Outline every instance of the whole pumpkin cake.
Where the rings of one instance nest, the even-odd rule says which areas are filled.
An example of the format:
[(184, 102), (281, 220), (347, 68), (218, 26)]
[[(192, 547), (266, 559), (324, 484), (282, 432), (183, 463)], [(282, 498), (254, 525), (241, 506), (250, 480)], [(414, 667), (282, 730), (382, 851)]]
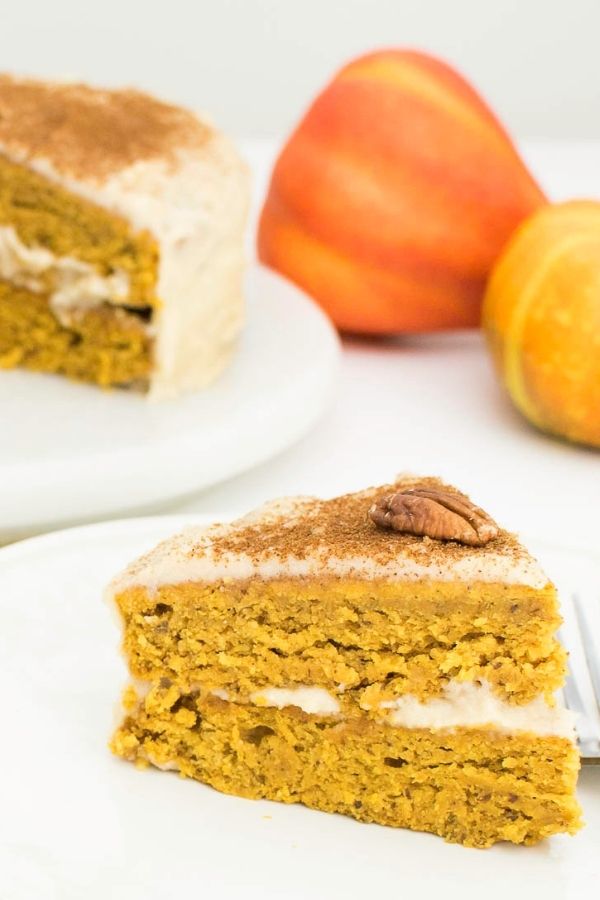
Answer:
[(243, 234), (248, 200), (247, 172), (231, 144), (218, 130), (189, 112), (134, 90), (101, 90), (84, 85), (19, 79), (0, 75), (0, 368), (18, 367), (60, 374), (101, 385), (141, 388), (159, 399), (201, 387), (215, 378), (231, 358), (242, 321)]
[(112, 739), (112, 751), (126, 759), (174, 770), (231, 794), (302, 804), (366, 821), (430, 832), (470, 846), (485, 847), (502, 840), (530, 844), (557, 832), (576, 832), (580, 811), (574, 794), (579, 762), (571, 714), (554, 699), (565, 675), (565, 654), (555, 635), (560, 619), (554, 587), (522, 545), (459, 491), (434, 479), (401, 478), (396, 483), (329, 500), (297, 498), (275, 502), (232, 524), (186, 530), (132, 564), (108, 588), (123, 625), (123, 647), (132, 680), (124, 695), (125, 718)]

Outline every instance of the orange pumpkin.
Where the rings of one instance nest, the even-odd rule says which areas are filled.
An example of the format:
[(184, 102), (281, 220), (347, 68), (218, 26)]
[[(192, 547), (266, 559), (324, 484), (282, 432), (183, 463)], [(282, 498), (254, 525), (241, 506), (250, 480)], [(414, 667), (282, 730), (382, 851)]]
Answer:
[(524, 223), (512, 238), (494, 269), (484, 301), (483, 324), (497, 369), (517, 408), (533, 423), (541, 429), (580, 443), (600, 447), (600, 203), (591, 201), (573, 201), (545, 207)]
[(519, 222), (545, 202), (544, 195), (527, 170), (502, 126), (471, 86), (448, 65), (425, 54), (403, 50), (386, 50), (361, 57), (345, 67), (316, 99), (285, 146), (275, 166), (259, 225), (258, 248), (260, 259), (295, 282), (316, 298), (342, 330), (377, 334), (422, 331), (478, 325), (485, 280), (502, 247)]

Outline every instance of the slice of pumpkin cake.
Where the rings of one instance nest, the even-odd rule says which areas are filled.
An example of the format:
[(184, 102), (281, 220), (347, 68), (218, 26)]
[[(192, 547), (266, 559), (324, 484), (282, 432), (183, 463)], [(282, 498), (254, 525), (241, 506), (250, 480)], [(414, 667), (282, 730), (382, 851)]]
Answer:
[(372, 822), (432, 832), (468, 845), (484, 847), (501, 840), (530, 844), (554, 833), (577, 831), (580, 813), (574, 794), (579, 762), (570, 713), (554, 701), (565, 675), (565, 655), (555, 636), (560, 619), (554, 587), (522, 545), (461, 493), (435, 479), (402, 478), (397, 483), (329, 500), (299, 498), (276, 502), (232, 524), (186, 530), (131, 565), (108, 589), (124, 627), (123, 647), (132, 680), (124, 695), (125, 716), (111, 743), (118, 756), (177, 771), (234, 795), (294, 802)]
[(100, 90), (84, 85), (18, 79), (0, 75), (0, 368), (20, 367), (61, 374), (100, 385), (142, 388), (160, 399), (205, 386), (218, 375), (232, 356), (242, 320), (243, 235), (248, 201), (247, 171), (229, 141), (216, 129), (189, 112), (134, 90)]

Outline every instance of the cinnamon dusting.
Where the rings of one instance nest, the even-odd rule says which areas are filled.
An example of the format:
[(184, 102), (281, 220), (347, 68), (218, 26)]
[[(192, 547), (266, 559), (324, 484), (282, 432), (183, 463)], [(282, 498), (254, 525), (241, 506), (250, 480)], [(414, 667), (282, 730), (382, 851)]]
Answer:
[(0, 75), (0, 145), (6, 154), (24, 161), (45, 159), (61, 174), (85, 180), (100, 181), (138, 161), (162, 159), (169, 164), (176, 162), (176, 152), (182, 148), (200, 148), (208, 143), (213, 133), (212, 129), (187, 110), (170, 105), (134, 89), (112, 90), (97, 89), (84, 84), (47, 82)]
[[(499, 528), (497, 535), (483, 547), (466, 546), (452, 541), (442, 543), (427, 537), (381, 530), (368, 517), (369, 508), (392, 492), (416, 487), (447, 491), (458, 499), (469, 500), (464, 494), (434, 478), (404, 478), (392, 485), (386, 485), (358, 493), (345, 495), (329, 500), (314, 499), (303, 504), (299, 512), (289, 518), (263, 518), (244, 527), (240, 521), (239, 528), (215, 536), (211, 541), (211, 552), (215, 560), (228, 554), (243, 554), (255, 560), (269, 556), (283, 562), (291, 557), (301, 560), (317, 556), (323, 561), (332, 558), (367, 557), (377, 563), (384, 565), (395, 560), (399, 554), (423, 564), (425, 554), (428, 563), (450, 564), (467, 556), (481, 555), (482, 560), (491, 552), (514, 557), (515, 561), (523, 558), (523, 552), (515, 536)], [(190, 551), (192, 556), (204, 553), (204, 548)]]

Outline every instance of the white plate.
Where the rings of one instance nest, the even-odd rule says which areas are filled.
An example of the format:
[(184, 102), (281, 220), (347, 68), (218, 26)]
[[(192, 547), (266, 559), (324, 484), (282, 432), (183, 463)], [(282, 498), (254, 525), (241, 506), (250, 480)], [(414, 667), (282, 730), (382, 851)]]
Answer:
[[(111, 756), (105, 744), (113, 726), (115, 704), (127, 674), (117, 650), (118, 632), (110, 612), (100, 600), (102, 587), (127, 561), (182, 525), (186, 516), (105, 523), (43, 536), (0, 550), (2, 737), (0, 741), (0, 897), (5, 900), (165, 900), (176, 897), (239, 900), (390, 897), (447, 898), (486, 897), (586, 898), (599, 871), (600, 803), (600, 768), (584, 770), (579, 791), (588, 827), (575, 838), (560, 835), (532, 849), (501, 844), (487, 851), (469, 850), (428, 835), (370, 825), (293, 806), (243, 800), (157, 770), (142, 771)], [(532, 545), (551, 575), (567, 590), (599, 584), (600, 564), (586, 555)]]
[(170, 403), (148, 403), (140, 395), (116, 391), (108, 393), (58, 377), (18, 371), (0, 372), (0, 539), (20, 530), (46, 527), (51, 523), (105, 516), (120, 511), (144, 507), (211, 485), (253, 466), (286, 448), (309, 430), (330, 403), (339, 361), (339, 341), (329, 322), (316, 305), (290, 283), (257, 264), (248, 273), (246, 294), (248, 301), (247, 324), (238, 354), (229, 370), (209, 389)]

